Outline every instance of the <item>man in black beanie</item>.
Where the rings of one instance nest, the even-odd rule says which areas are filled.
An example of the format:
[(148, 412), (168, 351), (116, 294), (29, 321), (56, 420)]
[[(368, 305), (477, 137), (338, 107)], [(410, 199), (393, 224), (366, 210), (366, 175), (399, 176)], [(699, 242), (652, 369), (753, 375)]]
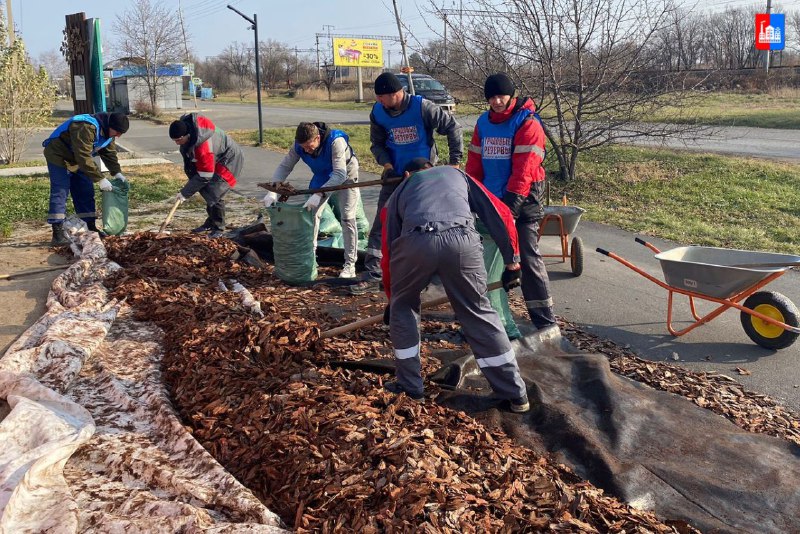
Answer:
[(67, 197), (71, 196), (77, 217), (85, 221), (89, 230), (99, 232), (96, 226), (96, 210), (93, 184), (97, 183), (101, 191), (112, 191), (113, 183), (105, 177), (92, 157), (98, 155), (114, 178), (123, 182), (127, 179), (121, 172), (116, 149), (116, 139), (128, 131), (129, 125), (128, 119), (123, 113), (97, 113), (75, 115), (57, 127), (42, 144), (50, 178), (50, 196), (47, 222), (52, 225), (52, 246), (66, 245), (68, 241), (63, 229)]
[(176, 194), (176, 200), (182, 202), (196, 193), (200, 194), (206, 202), (207, 217), (202, 225), (192, 230), (193, 234), (210, 232), (210, 237), (219, 237), (225, 229), (225, 195), (236, 183), (236, 178), (243, 166), (243, 154), (240, 148), (227, 133), (217, 127), (210, 119), (197, 113), (188, 113), (170, 124), (169, 136), (178, 146), (184, 162), (184, 171), (188, 178), (187, 184)]
[[(370, 115), (370, 149), (378, 164), (384, 168), (382, 179), (399, 176), (408, 163), (415, 158), (423, 157), (436, 164), (438, 156), (432, 132), (447, 136), (449, 151), (449, 164), (458, 167), (461, 163), (463, 155), (462, 127), (449, 112), (419, 95), (412, 96), (406, 93), (401, 82), (395, 74), (385, 71), (377, 77), (374, 84), (376, 102)], [(351, 291), (356, 294), (378, 290), (381, 277), (381, 231), (380, 212), (397, 184), (382, 185), (379, 195), (376, 214), (368, 239), (365, 261), (366, 275), (364, 281), (351, 287)]]
[(542, 201), (545, 189), (545, 171), (543, 166), (546, 140), (543, 128), (532, 100), (527, 97), (514, 97), (516, 91), (513, 81), (503, 72), (486, 77), (484, 93), (490, 109), (481, 115), (476, 124), (468, 153), (466, 168), (467, 174), (483, 183), (488, 190), (508, 206), (515, 220), (520, 245), (522, 290), (531, 321), (538, 330), (556, 325), (548, 275), (538, 247), (538, 227), (544, 215)]

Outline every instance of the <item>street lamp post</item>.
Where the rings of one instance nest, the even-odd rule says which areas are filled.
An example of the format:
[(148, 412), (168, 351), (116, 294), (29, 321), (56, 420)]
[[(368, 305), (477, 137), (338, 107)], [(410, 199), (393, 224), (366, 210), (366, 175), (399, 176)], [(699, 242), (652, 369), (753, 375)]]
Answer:
[(252, 25), (250, 28), (254, 30), (255, 36), (255, 64), (256, 74), (257, 96), (258, 118), (258, 143), (260, 146), (263, 142), (262, 116), (261, 101), (261, 89), (260, 78), (259, 55), (259, 46), (257, 22), (257, 16), (255, 13), (251, 19), (235, 8), (228, 4), (227, 7), (238, 14)]

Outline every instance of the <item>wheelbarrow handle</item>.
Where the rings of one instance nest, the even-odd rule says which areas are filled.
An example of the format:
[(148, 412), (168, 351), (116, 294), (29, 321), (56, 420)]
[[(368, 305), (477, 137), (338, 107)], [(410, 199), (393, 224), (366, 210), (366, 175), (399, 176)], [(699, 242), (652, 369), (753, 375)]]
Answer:
[(662, 251), (650, 243), (636, 236), (635, 241), (635, 242), (640, 244), (648, 248), (657, 254), (661, 252)]
[(596, 248), (596, 250), (597, 252), (607, 256), (609, 256), (610, 252), (602, 248)]

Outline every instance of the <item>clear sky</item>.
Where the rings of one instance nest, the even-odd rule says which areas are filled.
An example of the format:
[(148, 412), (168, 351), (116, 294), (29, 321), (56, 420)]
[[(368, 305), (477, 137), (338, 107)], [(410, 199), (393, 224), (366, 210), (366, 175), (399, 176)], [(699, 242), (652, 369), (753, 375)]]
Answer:
[[(332, 32), (345, 34), (398, 35), (391, 0), (303, 0), (299, 1), (251, 0), (181, 0), (191, 48), (200, 58), (215, 55), (233, 41), (252, 43), (254, 38), (247, 22), (225, 6), (230, 4), (248, 16), (258, 14), (259, 40), (273, 39), (299, 49), (315, 48), (315, 33), (328, 33), (324, 25), (333, 25)], [(67, 14), (84, 12), (88, 18), (100, 18), (104, 34), (104, 49), (114, 39), (111, 30), (117, 15), (123, 13), (130, 4), (127, 0), (11, 0), (14, 27), (21, 35), (32, 58), (38, 57), (41, 53), (59, 48)], [(425, 17), (421, 16), (416, 1), (398, 0), (398, 5), (405, 21), (417, 35), (429, 37), (433, 35), (425, 24)], [(152, 0), (177, 10), (179, 0)], [(383, 46), (399, 53), (399, 45), (385, 42)], [(423, 0), (418, 5), (427, 6), (428, 2)], [(6, 1), (0, 0), (4, 10)], [(445, 0), (452, 5), (454, 0)]]
[[(191, 49), (201, 58), (215, 55), (233, 41), (251, 43), (253, 35), (242, 18), (225, 6), (230, 4), (249, 16), (258, 15), (260, 40), (273, 39), (299, 49), (315, 49), (315, 33), (327, 33), (324, 24), (333, 26), (332, 32), (347, 34), (398, 35), (391, 0), (180, 0), (188, 30)], [(106, 51), (113, 37), (110, 32), (116, 16), (122, 13), (131, 2), (125, 0), (11, 0), (15, 28), (21, 33), (31, 57), (36, 58), (41, 53), (59, 48), (65, 23), (64, 15), (84, 11), (87, 17), (101, 18)], [(419, 13), (430, 5), (429, 0), (397, 0), (404, 21), (418, 38), (424, 41), (434, 36), (427, 23), (440, 30), (442, 23), (430, 15)], [(766, 0), (685, 0), (684, 4), (701, 10), (721, 11), (728, 7), (766, 5)], [(773, 6), (785, 9), (800, 9), (800, 0), (773, 0)], [(436, 0), (437, 5), (443, 5), (450, 8), (469, 7), (470, 0)], [(152, 0), (177, 10), (179, 0)], [(399, 54), (400, 45), (384, 42), (385, 48)], [(3, 8), (7, 2), (0, 0)], [(106, 60), (115, 59), (106, 55)]]

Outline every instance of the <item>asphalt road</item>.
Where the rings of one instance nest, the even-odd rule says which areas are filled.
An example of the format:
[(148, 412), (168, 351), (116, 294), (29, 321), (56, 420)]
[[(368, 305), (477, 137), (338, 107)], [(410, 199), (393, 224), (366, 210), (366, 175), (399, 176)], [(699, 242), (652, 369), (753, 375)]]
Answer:
[[(634, 242), (635, 235), (609, 226), (582, 221), (575, 232), (584, 241), (584, 274), (579, 278), (572, 277), (568, 265), (558, 263), (557, 259), (548, 260), (556, 313), (596, 334), (626, 346), (645, 359), (678, 363), (694, 370), (721, 373), (734, 377), (748, 389), (766, 394), (800, 412), (800, 342), (787, 349), (776, 352), (760, 348), (747, 337), (741, 326), (738, 311), (729, 310), (711, 322), (679, 338), (672, 337), (666, 330), (667, 291), (613, 260), (594, 251), (598, 247), (615, 252), (663, 280), (659, 264), (648, 249)], [(800, 160), (800, 131), (768, 130), (748, 128), (725, 128), (690, 149), (790, 160)], [(176, 162), (180, 160), (175, 146), (168, 137), (166, 127), (143, 121), (134, 121), (130, 130), (122, 139), (122, 144), (140, 156), (160, 155)], [(369, 120), (367, 112), (327, 110), (279, 109), (267, 107), (262, 110), (264, 127), (292, 126), (303, 120), (322, 120), (327, 122), (363, 124)], [(245, 147), (245, 168), (237, 189), (244, 194), (260, 197), (265, 193), (255, 184), (268, 180), (281, 158), (281, 154), (257, 148)], [(255, 105), (201, 103), (201, 111), (225, 129), (257, 128)], [(800, 306), (800, 273), (791, 271), (765, 289), (781, 292)], [(691, 318), (685, 298), (678, 297), (675, 309), (676, 328), (683, 328)], [(365, 209), (370, 219), (374, 213), (377, 190), (363, 191)], [(544, 236), (540, 244), (545, 252), (558, 254), (559, 238)], [(310, 177), (299, 165), (290, 179), (298, 186), (305, 187)], [(643, 237), (662, 250), (684, 245)], [(700, 313), (713, 309), (708, 303), (698, 303)], [(737, 375), (736, 367), (750, 370), (750, 375)], [(361, 180), (376, 179), (375, 175), (362, 173)], [(471, 118), (467, 117), (461, 123), (469, 126)]]

